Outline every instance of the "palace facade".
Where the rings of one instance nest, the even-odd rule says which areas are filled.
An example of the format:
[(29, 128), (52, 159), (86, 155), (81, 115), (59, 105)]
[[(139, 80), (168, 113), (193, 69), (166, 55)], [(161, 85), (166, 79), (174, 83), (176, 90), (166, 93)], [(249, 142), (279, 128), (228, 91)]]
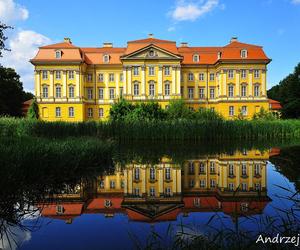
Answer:
[(227, 118), (232, 118), (241, 114), (246, 118), (250, 118), (262, 108), (269, 111), (269, 105), (266, 93), (266, 80), (267, 64), (271, 61), (260, 46), (238, 42), (237, 38), (232, 38), (228, 45), (221, 47), (193, 47), (184, 42), (178, 46), (172, 41), (157, 39), (150, 34), (149, 38), (127, 42), (127, 47), (113, 47), (113, 43), (104, 43), (102, 47), (92, 48), (76, 47), (68, 37), (61, 43), (40, 47), (38, 53), (31, 61), (35, 68), (35, 94), (38, 102), (41, 120), (54, 121), (58, 120), (71, 121), (99, 120), (108, 118), (111, 105), (121, 97), (133, 102), (140, 102), (157, 101), (163, 108), (167, 108), (171, 100), (182, 98), (191, 109), (207, 108), (214, 109)]
[(72, 187), (67, 186), (59, 193), (52, 194), (49, 198), (39, 204), (43, 216), (65, 220), (69, 223), (76, 217), (88, 213), (95, 214), (99, 213), (111, 218), (116, 214), (121, 213), (127, 216), (129, 220), (149, 222), (157, 222), (176, 219), (179, 214), (186, 216), (194, 212), (222, 212), (231, 216), (234, 221), (238, 217), (261, 213), (270, 200), (267, 194), (267, 162), (270, 155), (279, 153), (273, 150), (269, 151), (245, 150), (231, 154), (208, 155), (186, 160), (181, 164), (173, 162), (171, 158), (164, 158), (156, 164), (129, 163), (123, 166), (116, 164), (112, 172), (86, 179)]

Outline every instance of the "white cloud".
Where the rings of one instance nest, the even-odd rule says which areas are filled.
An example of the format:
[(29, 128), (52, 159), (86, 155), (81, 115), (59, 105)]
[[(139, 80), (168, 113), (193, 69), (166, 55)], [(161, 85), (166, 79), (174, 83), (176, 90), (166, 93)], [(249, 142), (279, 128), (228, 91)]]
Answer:
[(187, 3), (187, 2), (183, 0), (177, 2), (177, 5), (174, 10), (170, 13), (173, 19), (177, 21), (193, 21), (206, 14), (210, 12), (214, 9), (219, 6), (219, 0), (206, 0), (205, 2), (201, 1), (200, 3), (192, 3), (194, 2)]
[(51, 43), (51, 40), (47, 37), (34, 31), (30, 30), (21, 30), (16, 33), (9, 39), (7, 44), (11, 51), (5, 51), (3, 54), (3, 58), (0, 59), (3, 66), (8, 67), (14, 68), (19, 75), (21, 76), (21, 80), (23, 84), (24, 89), (28, 91), (32, 91), (34, 87), (34, 82), (33, 65), (28, 61), (33, 58), (37, 52), (38, 47)]
[(0, 20), (5, 23), (7, 24), (11, 24), (13, 21), (20, 20), (25, 20), (28, 18), (29, 14), (28, 10), (24, 7), (16, 3), (12, 0), (0, 0)]
[(177, 29), (173, 26), (169, 27), (167, 30), (168, 32), (172, 32), (176, 30)]
[(300, 0), (292, 0), (292, 2), (291, 0), (292, 4), (297, 4), (295, 5), (300, 4)]

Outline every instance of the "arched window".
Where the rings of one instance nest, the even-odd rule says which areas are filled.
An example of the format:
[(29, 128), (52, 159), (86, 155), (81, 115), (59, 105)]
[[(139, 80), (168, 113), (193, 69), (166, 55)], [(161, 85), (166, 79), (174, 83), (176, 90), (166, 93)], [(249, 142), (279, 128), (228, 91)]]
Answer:
[(109, 63), (109, 58), (110, 60), (109, 54), (108, 56), (107, 54), (103, 56), (103, 62), (105, 63)]
[(194, 54), (193, 57), (193, 62), (199, 62), (200, 57), (199, 56), (198, 54)]
[(56, 50), (55, 53), (55, 57), (56, 59), (60, 59), (62, 54), (61, 50)]

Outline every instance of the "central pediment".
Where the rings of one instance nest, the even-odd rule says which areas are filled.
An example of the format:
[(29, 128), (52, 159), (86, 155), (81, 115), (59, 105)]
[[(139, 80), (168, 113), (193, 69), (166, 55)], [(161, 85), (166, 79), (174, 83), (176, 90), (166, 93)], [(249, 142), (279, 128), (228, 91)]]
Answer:
[(145, 59), (154, 60), (160, 59), (175, 60), (182, 60), (182, 56), (173, 53), (169, 51), (159, 47), (152, 44), (137, 50), (129, 54), (125, 55), (120, 58), (122, 60), (147, 60)]

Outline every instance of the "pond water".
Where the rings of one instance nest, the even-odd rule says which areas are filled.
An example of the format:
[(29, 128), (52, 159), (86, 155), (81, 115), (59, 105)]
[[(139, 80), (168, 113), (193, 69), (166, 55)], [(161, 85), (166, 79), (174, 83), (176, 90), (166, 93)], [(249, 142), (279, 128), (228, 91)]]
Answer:
[[(297, 236), (300, 226), (299, 197), (298, 193), (300, 186), (300, 147), (297, 143), (289, 144), (233, 146), (230, 142), (218, 144), (212, 143), (174, 145), (126, 145), (118, 146), (107, 162), (98, 167), (75, 168), (64, 161), (64, 167), (51, 166), (43, 169), (50, 154), (44, 152), (44, 162), (38, 162), (29, 167), (31, 159), (26, 159), (26, 153), (7, 166), (0, 166), (1, 181), (0, 212), (0, 249), (139, 249), (179, 249), (190, 248), (199, 249), (209, 245), (213, 249), (223, 248), (236, 249), (256, 249), (260, 247), (271, 248), (274, 244), (255, 243), (259, 235), (270, 236), (282, 235), (289, 236)], [(276, 246), (288, 249), (298, 247), (296, 243)], [(17, 166), (19, 162), (26, 162), (28, 169), (21, 169)]]

